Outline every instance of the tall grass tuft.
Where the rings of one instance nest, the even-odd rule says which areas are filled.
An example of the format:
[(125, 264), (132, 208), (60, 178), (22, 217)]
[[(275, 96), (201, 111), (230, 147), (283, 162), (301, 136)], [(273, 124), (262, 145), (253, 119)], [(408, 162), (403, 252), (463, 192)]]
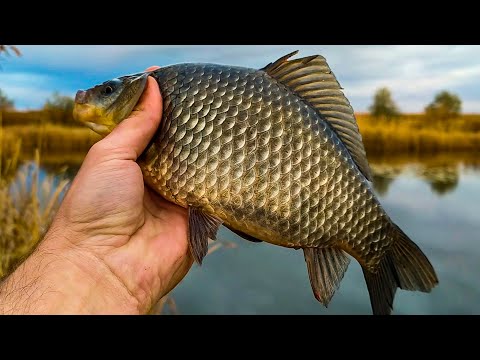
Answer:
[(31, 253), (47, 230), (60, 203), (63, 194), (68, 185), (69, 181), (61, 177), (40, 174), (40, 153), (38, 148), (35, 152), (35, 159), (20, 166), (19, 161), (21, 150), (21, 140), (14, 141), (10, 138), (5, 142), (0, 113), (0, 280), (14, 270), (17, 265)]

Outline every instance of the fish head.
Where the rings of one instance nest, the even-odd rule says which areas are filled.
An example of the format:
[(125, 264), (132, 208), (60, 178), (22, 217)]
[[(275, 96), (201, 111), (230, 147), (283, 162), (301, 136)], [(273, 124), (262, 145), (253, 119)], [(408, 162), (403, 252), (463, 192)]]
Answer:
[(83, 123), (97, 133), (104, 136), (111, 132), (121, 121), (128, 117), (137, 103), (147, 84), (147, 79), (151, 72), (143, 72), (137, 74), (124, 76), (110, 80), (86, 90), (79, 90), (76, 95), (73, 113), (73, 117), (75, 120)]

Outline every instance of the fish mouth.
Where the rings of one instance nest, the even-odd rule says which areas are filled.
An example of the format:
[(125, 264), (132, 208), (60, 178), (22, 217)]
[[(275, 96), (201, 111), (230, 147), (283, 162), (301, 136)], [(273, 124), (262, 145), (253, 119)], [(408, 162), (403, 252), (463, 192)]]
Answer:
[(93, 105), (87, 104), (75, 103), (73, 111), (73, 118), (78, 122), (82, 123), (95, 132), (101, 135), (105, 135), (111, 132), (111, 129), (106, 122), (108, 122), (108, 117), (104, 116), (104, 112), (100, 109)]

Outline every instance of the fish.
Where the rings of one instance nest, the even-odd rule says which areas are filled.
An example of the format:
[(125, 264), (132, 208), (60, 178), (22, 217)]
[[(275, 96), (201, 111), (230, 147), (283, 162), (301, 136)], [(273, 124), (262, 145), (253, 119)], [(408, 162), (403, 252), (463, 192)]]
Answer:
[(436, 272), (426, 255), (388, 215), (372, 190), (372, 176), (361, 135), (352, 106), (323, 55), (315, 55), (294, 59), (295, 51), (259, 69), (207, 63), (182, 63), (112, 79), (76, 94), (73, 117), (101, 135), (105, 135), (130, 114), (144, 90), (149, 75), (157, 81), (163, 100), (162, 121), (150, 144), (137, 160), (146, 184), (167, 200), (188, 209), (188, 239), (190, 251), (196, 263), (201, 264), (207, 252), (209, 239), (215, 240), (218, 229), (223, 225), (246, 240), (302, 250), (313, 295), (326, 308), (340, 285), (352, 257), (361, 265), (374, 316), (391, 314), (397, 289), (429, 293), (438, 283)]

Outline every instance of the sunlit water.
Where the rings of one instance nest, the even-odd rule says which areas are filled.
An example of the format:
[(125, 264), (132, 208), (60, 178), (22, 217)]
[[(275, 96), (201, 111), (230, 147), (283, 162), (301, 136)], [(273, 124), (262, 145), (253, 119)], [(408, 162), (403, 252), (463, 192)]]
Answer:
[[(394, 314), (480, 314), (480, 216), (479, 212), (480, 194), (480, 168), (475, 160), (468, 162), (460, 161), (456, 155), (449, 155), (415, 161), (408, 159), (370, 161), (375, 174), (375, 190), (381, 202), (392, 219), (421, 247), (436, 269), (440, 283), (430, 294), (398, 290), (394, 304)], [(218, 237), (224, 241), (233, 241), (237, 246), (233, 248), (222, 248), (207, 257), (202, 267), (194, 266), (185, 279), (172, 293), (180, 314), (372, 314), (367, 290), (360, 267), (356, 261), (352, 261), (339, 289), (326, 309), (313, 297), (302, 252), (262, 243), (251, 243), (222, 228)], [(71, 177), (76, 171), (69, 171)]]

